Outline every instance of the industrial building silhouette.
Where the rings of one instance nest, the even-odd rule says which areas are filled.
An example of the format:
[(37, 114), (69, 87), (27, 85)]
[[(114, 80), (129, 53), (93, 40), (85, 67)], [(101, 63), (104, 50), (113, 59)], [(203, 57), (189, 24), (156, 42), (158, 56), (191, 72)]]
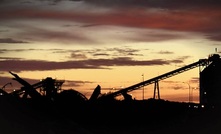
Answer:
[[(110, 133), (121, 132), (129, 134), (132, 133), (137, 133), (135, 129), (142, 127), (142, 129), (146, 128), (148, 133), (157, 132), (155, 134), (165, 132), (176, 133), (181, 128), (185, 130), (179, 133), (190, 133), (190, 129), (194, 129), (193, 133), (206, 124), (213, 124), (208, 127), (214, 130), (219, 129), (217, 123), (221, 123), (221, 83), (221, 59), (219, 54), (212, 54), (206, 59), (200, 59), (200, 60), (185, 66), (166, 73), (144, 81), (117, 91), (106, 94), (101, 94), (101, 86), (97, 84), (97, 86), (89, 99), (87, 98), (81, 93), (73, 89), (66, 90), (62, 90), (62, 84), (66, 81), (53, 79), (50, 77), (43, 79), (39, 82), (32, 85), (20, 77), (15, 73), (9, 72), (13, 77), (12, 79), (20, 83), (23, 87), (9, 93), (4, 90), (5, 86), (0, 89), (0, 103), (1, 107), (0, 116), (12, 123), (15, 120), (24, 125), (21, 133), (29, 133), (33, 131), (29, 128), (26, 129), (26, 125), (31, 127), (33, 129), (38, 129), (36, 133), (48, 133), (48, 129), (53, 130), (53, 133), (63, 133), (65, 128), (74, 132), (73, 128), (73, 122), (82, 126), (93, 133), (107, 133), (107, 129)], [(200, 103), (186, 102), (174, 102), (163, 100), (160, 96), (160, 90), (158, 85), (161, 80), (174, 76), (194, 68), (199, 67)], [(128, 93), (150, 84), (154, 84), (154, 93), (153, 97), (146, 100), (133, 100), (131, 96)], [(4, 126), (0, 133), (6, 134), (8, 132), (12, 133), (11, 126), (0, 121), (0, 125)], [(37, 121), (41, 129), (35, 124), (30, 125), (30, 120)], [(124, 96), (124, 100), (117, 100), (116, 97), (120, 95)], [(52, 122), (60, 125), (60, 128), (52, 126), (51, 128)], [(21, 129), (21, 125), (17, 126), (14, 132)], [(49, 123), (51, 125), (45, 127), (45, 122)], [(88, 133), (88, 131), (82, 131), (78, 133)], [(139, 133), (145, 133), (141, 129)], [(66, 123), (62, 124), (65, 119)], [(193, 128), (192, 125), (198, 126)], [(201, 134), (205, 131), (200, 131)]]
[(208, 60), (213, 62), (209, 63), (211, 64), (206, 65), (206, 68), (201, 71), (200, 74), (200, 103), (205, 105), (216, 106), (221, 106), (221, 60), (219, 55), (217, 54), (209, 56)]

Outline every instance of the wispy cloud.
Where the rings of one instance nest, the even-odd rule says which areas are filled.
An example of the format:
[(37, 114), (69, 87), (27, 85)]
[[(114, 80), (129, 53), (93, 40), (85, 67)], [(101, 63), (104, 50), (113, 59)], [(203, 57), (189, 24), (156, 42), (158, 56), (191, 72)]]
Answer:
[(28, 42), (20, 40), (18, 40), (10, 38), (0, 38), (0, 43), (28, 43)]
[(178, 85), (176, 85), (172, 87), (172, 89), (177, 90), (183, 90), (184, 88), (185, 87)]
[(32, 26), (28, 26), (22, 25), (23, 29), (19, 32), (17, 36), (21, 38), (28, 38), (29, 40), (36, 41), (56, 42), (70, 43), (78, 43), (85, 44), (96, 43), (96, 41), (92, 39), (91, 39), (83, 34), (78, 32), (72, 32), (62, 29), (64, 30), (50, 29), (46, 28), (48, 27), (42, 27), (36, 26), (38, 27)]
[(91, 4), (93, 4), (97, 6), (105, 6), (122, 7), (145, 7), (143, 8), (149, 7), (164, 8), (169, 9), (167, 8), (180, 9), (180, 8), (183, 9), (183, 8), (188, 9), (202, 7), (218, 7), (219, 3), (220, 5), (221, 3), (219, 0), (193, 0), (186, 2), (188, 1), (182, 0), (178, 0), (180, 1), (174, 0), (138, 0), (140, 1), (134, 0), (123, 0), (125, 1), (119, 0), (81, 0), (87, 2)]
[(190, 81), (190, 83), (199, 83), (199, 77), (192, 77)]
[(110, 56), (110, 54), (104, 53), (100, 52), (102, 53), (96, 53), (92, 55), (96, 57), (99, 56)]
[(160, 54), (174, 54), (174, 52), (168, 51), (161, 51), (156, 53)]
[(0, 34), (1, 33), (9, 32), (9, 30), (0, 30)]
[(65, 80), (65, 83), (63, 85), (64, 88), (77, 87), (79, 87), (85, 84), (90, 84), (95, 82), (89, 81), (83, 81), (75, 80), (77, 81), (73, 80)]
[(72, 53), (70, 58), (73, 59), (87, 59), (87, 56), (85, 54), (77, 53)]
[(118, 57), (120, 58), (106, 59), (93, 59), (81, 60), (73, 61), (55, 62), (51, 61), (33, 60), (4, 60), (0, 61), (0, 67), (1, 65), (0, 71), (14, 71), (18, 72), (23, 71), (34, 71), (41, 70), (39, 71), (50, 70), (69, 69), (110, 69), (114, 66), (146, 66), (167, 65), (175, 63), (183, 63), (183, 60), (176, 59), (174, 60), (170, 60), (158, 59), (139, 61), (141, 60), (133, 60), (132, 58), (128, 57)]

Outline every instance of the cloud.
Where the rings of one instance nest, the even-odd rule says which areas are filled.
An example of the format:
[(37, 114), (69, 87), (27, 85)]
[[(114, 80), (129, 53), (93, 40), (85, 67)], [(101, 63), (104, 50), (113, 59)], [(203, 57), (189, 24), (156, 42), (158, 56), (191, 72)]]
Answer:
[(66, 88), (75, 87), (79, 87), (85, 84), (89, 84), (88, 83), (90, 84), (95, 82), (87, 81), (81, 81), (69, 80), (65, 80), (65, 82), (62, 87)]
[(185, 88), (182, 86), (177, 85), (172, 87), (174, 90), (183, 90)]
[[(5, 53), (9, 50), (6, 49), (0, 49), (0, 54)], [(1, 58), (1, 57), (0, 56), (0, 58)]]
[(14, 39), (10, 38), (0, 38), (0, 43), (28, 43), (28, 42)]
[(9, 30), (0, 30), (0, 33), (9, 32)]
[(84, 54), (76, 53), (72, 53), (71, 55), (71, 59), (86, 59), (88, 57)]
[(86, 24), (84, 25), (80, 26), (82, 27), (89, 27), (100, 26), (100, 24)]
[[(75, 58), (79, 57), (77, 58), (85, 59), (87, 57), (91, 57), (95, 58), (102, 57), (108, 58), (113, 57), (118, 57), (135, 56), (144, 56), (138, 52), (140, 52), (140, 50), (134, 48), (130, 48), (126, 47), (122, 46), (124, 47), (120, 47), (116, 48), (117, 47), (109, 48), (100, 48), (92, 49), (76, 50), (72, 50), (68, 52), (71, 52), (71, 56), (70, 57), (71, 59)], [(67, 53), (67, 51), (60, 50), (60, 52), (64, 52)]]
[(4, 60), (0, 61), (0, 67), (1, 65), (0, 71), (13, 71), (17, 72), (24, 71), (39, 71), (50, 70), (69, 69), (111, 69), (111, 67), (116, 66), (150, 66), (163, 65), (167, 65), (175, 63), (183, 63), (183, 61), (178, 59), (172, 60), (157, 59), (141, 61), (137, 60), (133, 60), (132, 58), (128, 57), (117, 57), (119, 58), (107, 59), (92, 59), (82, 60), (72, 61), (56, 62), (52, 61), (32, 60)]
[[(217, 31), (221, 31), (220, 20), (221, 9), (219, 7), (221, 1), (215, 0), (194, 0), (186, 2), (185, 0), (144, 0), (127, 0), (82, 0), (80, 6), (77, 8), (70, 8), (70, 6), (75, 7), (76, 3), (80, 3), (72, 1), (70, 4), (67, 0), (55, 0), (49, 1), (47, 2), (53, 2), (57, 4), (57, 6), (50, 6), (42, 5), (38, 8), (34, 8), (34, 0), (33, 2), (33, 8), (26, 6), (22, 6), (22, 4), (17, 4), (17, 8), (7, 8), (1, 9), (0, 20), (6, 25), (9, 20), (12, 24), (16, 20), (41, 20), (41, 23), (50, 23), (46, 21), (55, 21), (74, 22), (81, 23), (80, 27), (86, 31), (91, 27), (110, 26), (145, 29), (167, 30), (171, 33), (153, 33), (152, 35), (147, 33), (136, 33), (133, 35), (126, 37), (122, 37), (122, 39), (134, 41), (158, 41), (185, 38), (188, 34), (184, 35), (176, 34), (176, 31), (197, 33), (196, 32), (203, 33), (207, 39), (220, 41), (219, 35), (216, 35)], [(49, 30), (45, 28), (34, 29), (34, 27), (28, 27), (26, 32), (16, 34), (22, 37), (30, 39), (35, 39), (38, 41), (42, 40), (63, 41), (68, 40), (85, 43), (89, 43), (94, 40), (89, 38), (88, 36), (75, 34), (74, 32), (61, 31), (57, 30)], [(87, 6), (91, 10), (85, 10)], [(69, 5), (69, 8), (64, 8)], [(103, 8), (106, 8), (105, 12)], [(97, 30), (102, 30), (98, 28)], [(141, 7), (143, 8), (136, 8)]]
[[(22, 58), (18, 58), (12, 57), (14, 58), (10, 57), (0, 57), (0, 60), (22, 60)], [(0, 53), (1, 53), (1, 52), (0, 51)]]
[(84, 62), (80, 61), (75, 61), (59, 62), (36, 60), (3, 60), (5, 61), (0, 61), (0, 66), (2, 67), (0, 70), (1, 71), (13, 71), (17, 72), (24, 71), (38, 71), (51, 70), (68, 69), (95, 69), (102, 68), (98, 66), (89, 65)]
[(191, 58), (191, 56), (181, 56), (176, 59), (181, 60), (183, 61), (187, 59)]
[(63, 30), (51, 29), (46, 28), (48, 27), (43, 27), (27, 26), (23, 26), (23, 31), (19, 32), (17, 36), (19, 36), (21, 38), (27, 38), (34, 41), (45, 41), (50, 42), (50, 41), (67, 43), (69, 42), (73, 43), (74, 42), (83, 44), (86, 43), (96, 43), (96, 41), (87, 37), (83, 34), (78, 32), (71, 32)]
[(160, 54), (174, 54), (174, 52), (168, 51), (161, 51), (156, 53)]
[[(61, 58), (72, 60), (85, 60), (89, 58), (94, 59), (101, 58), (107, 58), (105, 59), (116, 57), (136, 56), (143, 56), (140, 52), (140, 50), (132, 48), (126, 47), (117, 47), (119, 48), (114, 47), (112, 48), (105, 48), (87, 49), (65, 49), (34, 49), (0, 49), (0, 54), (6, 54), (6, 55), (11, 53), (24, 52), (24, 53), (28, 52), (32, 52), (34, 53), (39, 52), (43, 52), (49, 54), (55, 55), (59, 54)], [(23, 60), (21, 56), (20, 58), (18, 53), (17, 55), (16, 53), (16, 57), (9, 57), (3, 56), (5, 57), (0, 57), (0, 59), (5, 60)], [(46, 60), (45, 58), (44, 60)]]
[(147, 7), (164, 8), (172, 8), (179, 9), (186, 8), (188, 9), (202, 7), (206, 7), (210, 6), (214, 7), (218, 7), (219, 3), (220, 5), (221, 3), (219, 0), (192, 0), (187, 2), (186, 0), (178, 0), (180, 1), (174, 0), (138, 0), (140, 1), (134, 0), (97, 0), (81, 0), (97, 6), (104, 6), (111, 7), (109, 6), (116, 7), (123, 7), (127, 8), (130, 7)]
[(183, 85), (183, 82), (181, 81), (175, 81), (167, 80), (163, 80), (162, 82), (170, 85), (169, 88), (176, 90), (181, 90), (185, 89)]
[(190, 83), (199, 83), (199, 77), (192, 77), (190, 81)]
[(124, 48), (110, 48), (105, 50), (108, 54), (108, 52), (111, 53), (113, 54), (111, 55), (117, 56), (115, 57), (122, 56), (142, 56), (142, 54), (139, 54), (140, 50), (132, 48), (122, 47)]
[(211, 33), (205, 36), (208, 38), (208, 39), (217, 41), (221, 41), (221, 31), (216, 32), (212, 33)]
[[(39, 18), (40, 19), (50, 19), (70, 21), (75, 21), (81, 23), (88, 23), (88, 25), (93, 25), (94, 23), (98, 23), (102, 25), (106, 25), (126, 27), (134, 28), (149, 29), (156, 29), (171, 30), (174, 32), (167, 32), (151, 33), (139, 32), (135, 33), (130, 36), (120, 37), (125, 40), (136, 41), (159, 41), (185, 38), (189, 37), (186, 35), (178, 34), (174, 31), (191, 32), (197, 32), (208, 33), (208, 39), (217, 40), (216, 34), (213, 34), (213, 31), (217, 30), (221, 30), (221, 28), (218, 24), (220, 21), (218, 16), (212, 15), (217, 11), (210, 12), (211, 16), (207, 11), (179, 12), (170, 12), (160, 13), (148, 12), (134, 11), (131, 13), (126, 13), (123, 11), (119, 11), (115, 13), (110, 12), (105, 14), (93, 14), (85, 12), (86, 13), (70, 13), (68, 12), (64, 13), (57, 11), (47, 11), (47, 13), (40, 11), (23, 11), (25, 12), (18, 11), (18, 13), (15, 13), (15, 16), (20, 14), (25, 17), (29, 18), (30, 17), (35, 19)], [(83, 34), (79, 35), (74, 32), (71, 33), (66, 31), (49, 30), (44, 28), (35, 29), (34, 27), (30, 27), (26, 32), (19, 34), (27, 38), (41, 39), (48, 40), (67, 40), (85, 42), (91, 42), (93, 41)], [(204, 16), (204, 19), (199, 17), (197, 16)], [(84, 27), (86, 31), (88, 27)], [(30, 13), (26, 15), (26, 12)], [(221, 12), (220, 10), (216, 12)], [(97, 30), (102, 30), (101, 28)]]
[(134, 0), (93, 0), (28, 0), (20, 2), (16, 1), (13, 1), (1, 0), (0, 3), (19, 3), (28, 4), (32, 3), (35, 4), (39, 2), (45, 2), (50, 5), (53, 4), (57, 5), (61, 3), (61, 2), (65, 2), (69, 1), (74, 2), (82, 2), (93, 5), (97, 6), (108, 7), (126, 7), (124, 8), (133, 7), (149, 7), (168, 8), (187, 8), (202, 7), (206, 7), (210, 6), (217, 7), (219, 6), (220, 2), (219, 0), (194, 0), (188, 1), (182, 0), (176, 1), (178, 0), (138, 0), (140, 1)]
[(110, 56), (110, 54), (104, 53), (96, 53), (92, 55), (96, 57), (99, 56)]
[(21, 52), (34, 51), (50, 51), (46, 49), (0, 49), (0, 53), (4, 53), (13, 52)]
[(119, 58), (107, 59), (92, 59), (88, 61), (90, 64), (102, 66), (108, 66), (106, 67), (111, 66), (142, 66), (146, 65), (150, 66), (159, 65), (168, 65), (174, 63), (182, 63), (182, 61), (178, 60), (169, 60), (157, 59), (142, 61), (137, 60), (133, 60), (129, 57), (117, 57)]

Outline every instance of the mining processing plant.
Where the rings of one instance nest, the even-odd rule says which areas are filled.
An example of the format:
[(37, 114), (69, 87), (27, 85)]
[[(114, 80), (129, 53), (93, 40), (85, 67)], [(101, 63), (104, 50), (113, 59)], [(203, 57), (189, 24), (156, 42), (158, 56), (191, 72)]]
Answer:
[[(200, 60), (185, 66), (166, 73), (144, 81), (125, 88), (117, 91), (106, 94), (101, 94), (101, 88), (99, 85), (97, 86), (89, 99), (87, 99), (84, 95), (77, 91), (73, 90), (62, 90), (62, 84), (66, 81), (60, 80), (56, 80), (49, 77), (46, 78), (37, 83), (32, 85), (28, 83), (28, 82), (21, 78), (16, 74), (10, 71), (9, 73), (14, 76), (13, 80), (15, 80), (23, 86), (21, 88), (10, 93), (8, 93), (4, 90), (5, 86), (0, 89), (1, 95), (8, 95), (15, 96), (21, 98), (38, 99), (42, 97), (50, 100), (54, 100), (58, 94), (65, 94), (69, 91), (72, 95), (75, 94), (74, 96), (69, 95), (72, 99), (77, 96), (82, 99), (79, 100), (89, 101), (104, 100), (112, 99), (122, 94), (125, 100), (131, 100), (132, 98), (128, 93), (134, 90), (140, 89), (142, 87), (152, 84), (154, 84), (154, 92), (153, 99), (160, 99), (160, 95), (159, 82), (165, 79), (179, 74), (197, 67), (199, 67), (199, 74), (200, 78), (199, 82), (200, 88), (200, 104), (207, 105), (221, 105), (221, 98), (220, 100), (221, 94), (221, 60), (219, 54), (212, 54), (206, 59), (200, 59)], [(76, 100), (77, 102), (77, 97)]]
[(123, 95), (125, 99), (130, 99), (129, 95), (127, 93), (134, 90), (140, 89), (141, 87), (149, 85), (154, 83), (154, 93), (153, 98), (156, 99), (160, 99), (159, 81), (179, 74), (197, 67), (199, 67), (199, 71), (200, 81), (199, 86), (200, 84), (200, 104), (205, 105), (220, 105), (221, 103), (221, 83), (221, 62), (220, 55), (216, 54), (211, 54), (213, 55), (209, 55), (208, 59), (201, 59), (198, 61), (185, 66), (177, 69), (158, 76), (139, 83), (128, 87), (123, 89), (109, 94), (105, 96), (105, 98), (110, 97), (115, 97), (119, 95)]
[[(139, 133), (138, 128), (142, 134), (145, 128), (149, 133), (156, 132), (155, 134), (168, 132), (176, 134), (181, 128), (183, 133), (195, 133), (204, 128), (210, 127), (210, 132), (213, 133), (211, 130), (215, 131), (220, 128), (217, 122), (220, 123), (221, 117), (220, 113), (221, 109), (221, 59), (219, 54), (211, 54), (208, 58), (199, 60), (193, 63), (166, 73), (144, 81), (114, 92), (112, 92), (105, 94), (101, 94), (101, 88), (99, 84), (95, 89), (89, 99), (83, 95), (83, 94), (73, 89), (65, 90), (62, 89), (62, 84), (66, 81), (62, 80), (59, 80), (48, 77), (35, 84), (31, 84), (12, 71), (8, 72), (14, 77), (11, 79), (15, 80), (22, 85), (22, 87), (11, 92), (6, 92), (5, 89), (9, 83), (5, 84), (0, 90), (0, 104), (1, 108), (0, 113), (0, 125), (1, 127), (0, 132), (4, 134), (21, 132), (22, 134), (27, 133), (32, 133), (36, 132), (36, 134), (43, 133), (63, 133), (70, 129), (73, 134), (79, 126), (76, 127), (76, 123), (81, 125), (94, 133), (107, 133), (107, 131), (114, 133)], [(163, 100), (160, 96), (159, 81), (169, 78), (197, 67), (199, 67), (199, 83), (200, 87), (199, 91), (200, 100), (199, 104), (187, 102), (174, 102)], [(134, 90), (137, 90), (150, 84), (154, 84), (154, 91), (153, 98), (146, 100), (134, 100), (128, 93)], [(122, 100), (117, 100), (116, 97), (121, 95), (125, 98)], [(203, 134), (208, 131), (203, 130), (199, 132)], [(14, 122), (13, 129), (11, 125)]]

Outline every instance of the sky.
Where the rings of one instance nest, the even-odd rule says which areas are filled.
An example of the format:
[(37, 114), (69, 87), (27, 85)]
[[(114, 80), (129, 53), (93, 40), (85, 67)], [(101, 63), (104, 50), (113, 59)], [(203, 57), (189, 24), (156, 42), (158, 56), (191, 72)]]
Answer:
[[(209, 54), (220, 53), (221, 37), (221, 1), (217, 0), (193, 0), (189, 1), (183, 0), (0, 0), (0, 86), (3, 87), (6, 83), (11, 82), (12, 84), (5, 87), (6, 91), (10, 92), (15, 89), (19, 89), (22, 86), (11, 78), (13, 78), (9, 71), (16, 73), (31, 84), (37, 83), (38, 81), (47, 77), (65, 81), (62, 87), (64, 89), (73, 89), (80, 92), (89, 98), (95, 87), (100, 84), (102, 93), (113, 92), (149, 79), (208, 57)], [(199, 86), (199, 68), (190, 70), (159, 82), (160, 88), (160, 94), (162, 99), (174, 101), (188, 101), (190, 91), (195, 102), (198, 102)], [(135, 98), (140, 100), (144, 94), (145, 99), (153, 97), (153, 93), (154, 85), (149, 85), (144, 87), (145, 92), (143, 95), (141, 88), (130, 93)]]

